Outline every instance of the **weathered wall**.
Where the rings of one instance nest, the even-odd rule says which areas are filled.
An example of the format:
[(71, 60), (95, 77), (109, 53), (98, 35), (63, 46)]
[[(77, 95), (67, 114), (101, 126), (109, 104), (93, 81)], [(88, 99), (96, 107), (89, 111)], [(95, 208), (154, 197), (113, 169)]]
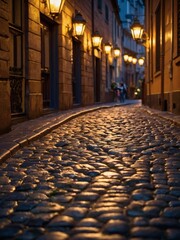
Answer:
[[(169, 111), (180, 115), (180, 82), (179, 78), (180, 64), (180, 57), (178, 51), (178, 43), (177, 39), (178, 21), (177, 17), (178, 1), (172, 1), (164, 0), (166, 1), (152, 0), (149, 5), (147, 0), (146, 3), (147, 25), (153, 29), (150, 32), (150, 40), (151, 44), (150, 51), (150, 83), (147, 83), (147, 96), (149, 100), (149, 105), (154, 108), (161, 110)], [(159, 72), (156, 72), (156, 17), (156, 11), (158, 4), (160, 4), (161, 10), (161, 29), (160, 33), (161, 45), (161, 52), (159, 61), (161, 62), (161, 68)], [(151, 15), (153, 16), (153, 20), (151, 22)], [(148, 79), (148, 72), (146, 76)]]
[(39, 3), (40, 2), (36, 1), (29, 0), (27, 21), (28, 29), (26, 29), (27, 33), (27, 44), (26, 49), (27, 47), (26, 65), (27, 73), (26, 72), (27, 80), (26, 78), (27, 86), (27, 113), (29, 118), (35, 118), (41, 115), (42, 113), (42, 99), (41, 78), (41, 54), (40, 56), (41, 48), (40, 27), (40, 14)]
[(10, 97), (9, 72), (9, 63), (8, 65), (9, 57), (9, 38), (8, 17), (8, 1), (1, 1), (0, 8), (0, 134), (9, 131), (11, 126)]

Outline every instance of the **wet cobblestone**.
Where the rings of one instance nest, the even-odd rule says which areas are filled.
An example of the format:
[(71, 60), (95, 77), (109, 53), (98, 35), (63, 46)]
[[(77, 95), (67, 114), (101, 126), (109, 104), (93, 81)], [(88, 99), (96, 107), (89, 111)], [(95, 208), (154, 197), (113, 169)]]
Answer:
[(149, 114), (140, 107), (135, 105), (131, 105), (104, 109), (82, 115), (60, 126), (45, 136), (22, 148), (0, 165), (0, 239), (23, 240), (59, 240), (63, 239), (82, 240), (147, 240), (180, 240), (180, 130), (177, 125), (162, 118)]

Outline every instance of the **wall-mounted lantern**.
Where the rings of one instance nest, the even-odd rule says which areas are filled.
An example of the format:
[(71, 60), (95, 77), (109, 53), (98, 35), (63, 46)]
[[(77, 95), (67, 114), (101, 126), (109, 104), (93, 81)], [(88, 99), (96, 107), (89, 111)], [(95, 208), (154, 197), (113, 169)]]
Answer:
[(131, 26), (131, 28), (130, 26), (131, 30), (132, 36), (134, 40), (138, 40), (142, 38), (143, 31), (144, 31), (143, 27), (140, 23), (136, 17), (134, 20), (134, 22)]
[(133, 39), (137, 41), (140, 44), (146, 47), (147, 48), (149, 48), (150, 43), (149, 42), (149, 38), (148, 33), (145, 32), (142, 25), (140, 23), (136, 17), (134, 20), (134, 22), (131, 27), (131, 31)]
[(144, 58), (142, 57), (138, 59), (138, 63), (141, 67), (144, 63)]
[(113, 48), (114, 53), (114, 57), (117, 58), (120, 56), (120, 48), (116, 45), (114, 49)]
[(45, 0), (47, 1), (51, 16), (54, 18), (58, 16), (62, 9), (64, 4), (65, 0)]
[(102, 38), (98, 32), (96, 31), (92, 36), (92, 43), (94, 48), (100, 48), (101, 44)]
[(137, 58), (133, 57), (132, 59), (132, 63), (135, 64), (137, 63)]
[(104, 49), (106, 54), (110, 54), (112, 46), (111, 45), (108, 41), (104, 46)]
[(128, 56), (128, 62), (130, 62), (131, 64), (133, 57), (132, 56)]
[(76, 36), (82, 36), (84, 33), (86, 22), (85, 20), (80, 13), (77, 13), (75, 17), (72, 19), (73, 29), (73, 35)]
[(128, 54), (124, 54), (124, 56), (123, 57), (125, 62), (129, 61), (128, 60), (128, 56), (129, 58)]

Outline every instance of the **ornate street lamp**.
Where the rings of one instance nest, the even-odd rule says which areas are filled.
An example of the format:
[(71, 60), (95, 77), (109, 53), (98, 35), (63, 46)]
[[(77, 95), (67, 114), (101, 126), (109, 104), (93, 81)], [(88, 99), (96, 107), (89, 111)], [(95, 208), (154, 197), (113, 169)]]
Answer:
[(58, 16), (62, 9), (64, 4), (65, 0), (47, 0), (50, 11), (51, 16), (54, 18)]
[(144, 31), (143, 27), (140, 23), (136, 17), (134, 20), (134, 22), (131, 26), (131, 31), (133, 39), (137, 41), (137, 43), (138, 43), (144, 46), (148, 49), (149, 49), (149, 45), (150, 46), (148, 33)]
[(130, 62), (131, 64), (133, 57), (132, 56), (128, 56), (128, 62)]
[(136, 19), (135, 17), (134, 22), (131, 26), (131, 28), (130, 26), (131, 30), (132, 36), (134, 40), (138, 40), (142, 38), (143, 30), (144, 32), (143, 26), (142, 26), (137, 18)]
[(124, 54), (124, 56), (123, 57), (125, 62), (127, 62), (129, 57), (128, 54)]
[(108, 54), (111, 52), (111, 47), (112, 47), (110, 43), (108, 41), (104, 46), (105, 53)]
[(120, 55), (120, 48), (116, 45), (114, 49), (112, 50), (114, 50), (114, 54), (115, 58), (118, 58)]
[(85, 21), (80, 13), (77, 13), (75, 17), (72, 19), (73, 29), (73, 35), (76, 36), (82, 36), (84, 32), (86, 23), (86, 21)]
[(135, 64), (137, 63), (137, 58), (133, 57), (132, 59), (132, 63)]
[(101, 44), (102, 38), (98, 32), (97, 30), (92, 36), (92, 43), (94, 48), (100, 48)]
[(141, 67), (144, 63), (144, 58), (142, 57), (138, 59), (138, 63)]

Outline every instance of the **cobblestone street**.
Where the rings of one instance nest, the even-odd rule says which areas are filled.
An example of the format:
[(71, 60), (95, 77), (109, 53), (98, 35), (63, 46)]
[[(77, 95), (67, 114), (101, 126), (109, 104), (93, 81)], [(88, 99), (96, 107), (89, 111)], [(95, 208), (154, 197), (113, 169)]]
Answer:
[(58, 127), (48, 134), (17, 151), (14, 155), (0, 164), (0, 239), (19, 240), (62, 240), (66, 239), (77, 240), (142, 240), (146, 239), (153, 240), (180, 240), (180, 131), (179, 126), (162, 118), (150, 114), (137, 104), (96, 110), (77, 117)]

